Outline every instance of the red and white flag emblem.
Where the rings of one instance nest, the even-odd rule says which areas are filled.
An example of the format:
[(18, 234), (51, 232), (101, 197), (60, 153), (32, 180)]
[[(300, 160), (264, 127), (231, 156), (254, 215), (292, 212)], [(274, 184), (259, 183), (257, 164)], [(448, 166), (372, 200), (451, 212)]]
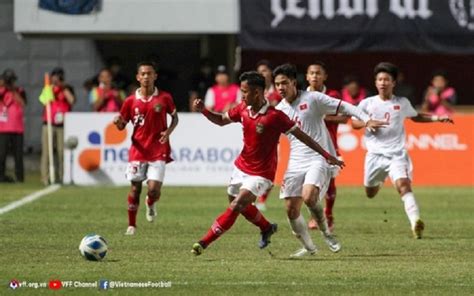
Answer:
[(306, 110), (308, 107), (306, 103), (299, 105), (299, 109), (302, 110)]
[(394, 110), (400, 110), (400, 105), (394, 105)]

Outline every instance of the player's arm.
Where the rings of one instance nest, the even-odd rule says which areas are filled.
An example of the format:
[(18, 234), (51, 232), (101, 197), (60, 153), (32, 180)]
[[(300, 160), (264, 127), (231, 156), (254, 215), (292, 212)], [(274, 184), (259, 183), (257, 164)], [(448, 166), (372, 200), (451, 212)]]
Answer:
[(119, 130), (123, 130), (126, 126), (129, 120), (128, 116), (125, 114), (129, 114), (128, 112), (131, 101), (130, 100), (126, 100), (122, 106), (119, 114), (114, 118), (113, 122)]
[(326, 115), (324, 119), (326, 121), (334, 123), (344, 124), (348, 122), (349, 118), (349, 116), (343, 115)]
[(451, 123), (453, 124), (454, 122), (450, 117), (446, 115), (445, 116), (429, 115), (431, 114), (422, 113), (418, 113), (416, 116), (412, 117), (411, 118), (412, 121), (420, 123), (434, 122)]
[(211, 111), (206, 108), (205, 109), (204, 102), (200, 99), (195, 99), (193, 105), (196, 111), (201, 112), (209, 121), (210, 121), (216, 124), (216, 125), (223, 126), (228, 124), (232, 122), (228, 116), (225, 115), (227, 114), (218, 113)]
[(329, 164), (337, 165), (338, 166), (343, 167), (345, 166), (344, 162), (339, 160), (335, 157), (331, 155), (309, 136), (296, 126), (290, 133), (303, 143), (305, 144), (312, 149), (317, 152), (325, 158)]
[(172, 119), (170, 125), (165, 131), (161, 132), (161, 136), (159, 141), (160, 143), (164, 143), (168, 141), (169, 137), (176, 127), (179, 121), (177, 112), (175, 109), (174, 112), (169, 115), (173, 118)]
[[(341, 104), (340, 109), (342, 113), (347, 114), (353, 116), (354, 119), (352, 124), (354, 129), (359, 129), (365, 127), (372, 131), (382, 128), (388, 124), (386, 121), (372, 120), (365, 112), (353, 105), (349, 103), (345, 102), (341, 100), (340, 103)], [(357, 122), (354, 127), (354, 121)]]

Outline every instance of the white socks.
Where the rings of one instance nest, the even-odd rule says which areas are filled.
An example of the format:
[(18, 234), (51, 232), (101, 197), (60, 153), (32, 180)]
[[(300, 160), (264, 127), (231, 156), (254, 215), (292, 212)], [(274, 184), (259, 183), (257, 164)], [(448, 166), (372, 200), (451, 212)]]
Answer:
[(316, 221), (318, 225), (319, 230), (325, 235), (329, 234), (327, 221), (323, 211), (323, 209), (321, 201), (317, 201), (315, 207), (313, 208), (309, 208), (308, 206), (309, 211), (312, 216)]
[(313, 242), (309, 233), (307, 225), (305, 220), (303, 216), (301, 215), (296, 219), (292, 220), (288, 218), (288, 221), (294, 234), (300, 241), (306, 250), (311, 251), (315, 251), (316, 247)]
[(404, 195), (401, 198), (404, 203), (404, 207), (412, 228), (414, 228), (415, 224), (418, 219), (420, 219), (419, 209), (417, 204), (413, 193), (409, 192)]

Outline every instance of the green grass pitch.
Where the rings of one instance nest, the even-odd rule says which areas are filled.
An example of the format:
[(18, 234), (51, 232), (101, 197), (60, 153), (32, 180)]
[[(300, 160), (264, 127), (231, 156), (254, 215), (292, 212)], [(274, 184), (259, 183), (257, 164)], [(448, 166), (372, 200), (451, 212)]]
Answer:
[[(413, 240), (401, 201), (392, 187), (385, 187), (374, 200), (365, 199), (362, 187), (340, 187), (335, 208), (336, 234), (343, 246), (341, 253), (333, 254), (325, 246), (318, 232), (311, 233), (320, 250), (318, 255), (290, 261), (289, 255), (299, 247), (298, 241), (292, 236), (286, 218), (282, 201), (278, 200), (276, 187), (269, 198), (268, 209), (265, 213), (268, 219), (279, 224), (279, 231), (273, 238), (268, 250), (259, 250), (257, 246), (259, 235), (258, 229), (240, 217), (232, 229), (196, 258), (190, 253), (191, 247), (208, 229), (215, 217), (227, 207), (226, 188), (187, 187), (181, 188), (165, 186), (158, 207), (158, 219), (152, 224), (145, 220), (144, 191), (142, 195), (136, 236), (130, 237), (123, 236), (127, 226), (126, 199), (127, 187), (65, 187), (54, 193), (0, 216), (0, 295), (91, 295), (105, 293), (126, 295), (244, 295), (474, 295), (474, 193), (472, 187), (419, 187), (414, 190), (426, 225), (425, 236), (422, 240)], [(90, 282), (102, 279), (113, 281), (148, 282), (170, 281), (173, 285), (169, 288), (114, 289), (106, 291), (90, 288), (63, 288), (60, 292), (46, 289), (20, 288), (14, 291), (7, 287), (11, 279), (33, 282), (47, 282), (53, 279)], [(92, 231), (105, 237), (109, 243), (109, 252), (103, 262), (87, 262), (79, 255), (78, 246), (83, 236)], [(0, 185), (0, 207), (40, 188), (39, 184), (29, 182), (24, 185)]]

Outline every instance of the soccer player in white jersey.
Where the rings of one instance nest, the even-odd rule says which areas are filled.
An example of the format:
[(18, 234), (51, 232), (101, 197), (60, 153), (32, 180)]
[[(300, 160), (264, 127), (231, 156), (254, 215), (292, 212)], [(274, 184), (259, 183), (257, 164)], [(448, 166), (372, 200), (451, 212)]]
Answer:
[[(404, 204), (405, 211), (409, 219), (414, 238), (421, 239), (424, 228), (424, 224), (420, 217), (420, 212), (411, 188), (412, 170), (412, 163), (405, 147), (405, 138), (404, 119), (409, 118), (415, 122), (434, 122), (453, 123), (452, 119), (447, 116), (441, 117), (418, 113), (413, 107), (407, 98), (395, 96), (393, 92), (399, 71), (395, 65), (383, 61), (374, 68), (375, 82), (378, 95), (366, 98), (359, 105), (359, 109), (369, 114), (372, 119), (384, 120), (387, 124), (386, 128), (377, 130), (366, 129), (364, 138), (367, 149), (365, 161), (364, 184), (367, 197), (374, 198), (388, 175), (396, 188)], [(363, 128), (365, 124), (358, 120), (352, 120), (352, 126), (357, 129)]]
[[(317, 249), (313, 242), (309, 233), (308, 227), (299, 211), (304, 201), (312, 216), (316, 221), (325, 241), (331, 251), (336, 252), (340, 250), (341, 246), (329, 231), (326, 219), (323, 213), (322, 200), (326, 193), (329, 183), (337, 168), (328, 165), (323, 157), (306, 148), (302, 142), (290, 135), (290, 156), (287, 170), (285, 174), (279, 197), (285, 200), (286, 210), (289, 223), (293, 232), (304, 247), (290, 256), (295, 257), (300, 257), (308, 254), (312, 255), (316, 253)], [(383, 122), (371, 120), (368, 115), (360, 111), (353, 105), (331, 97), (319, 92), (298, 91), (296, 85), (296, 68), (290, 64), (284, 64), (276, 68), (273, 73), (276, 88), (283, 99), (276, 107), (297, 123), (300, 128), (332, 155), (337, 155), (324, 122), (324, 115), (329, 114), (335, 114), (339, 112), (357, 117), (363, 121), (366, 126), (376, 129), (384, 124)]]

